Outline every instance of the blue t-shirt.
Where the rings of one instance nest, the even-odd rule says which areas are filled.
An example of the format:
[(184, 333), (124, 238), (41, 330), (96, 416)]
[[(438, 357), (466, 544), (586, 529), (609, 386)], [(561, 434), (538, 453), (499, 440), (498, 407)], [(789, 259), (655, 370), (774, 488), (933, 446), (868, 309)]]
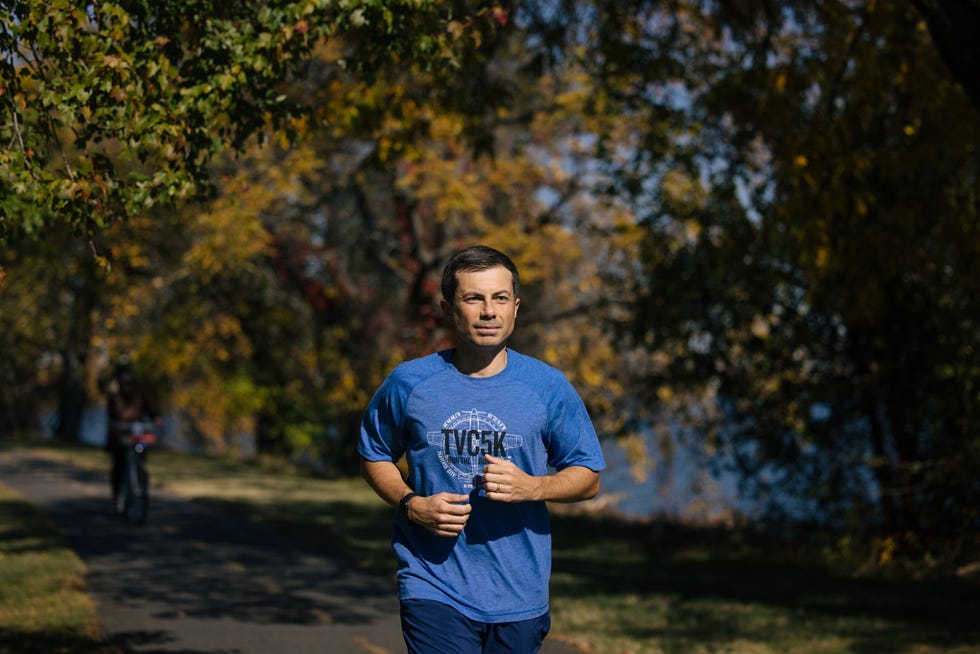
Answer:
[(404, 453), (408, 466), (408, 485), (422, 497), (442, 492), (469, 494), (472, 510), (463, 532), (456, 538), (437, 536), (397, 514), (393, 524), (393, 545), (398, 561), (399, 598), (426, 599), (447, 603), (471, 619), (486, 622), (506, 622), (535, 618), (548, 610), (548, 586), (551, 564), (550, 523), (545, 502), (503, 503), (489, 500), (479, 488), (486, 453), (512, 461), (528, 474), (542, 475), (571, 466), (583, 466), (599, 472), (605, 465), (599, 441), (581, 398), (560, 371), (538, 360), (509, 350), (506, 368), (492, 377), (473, 377), (462, 374), (451, 363), (451, 349), (398, 365), (378, 390), (363, 416), (358, 451), (368, 461), (398, 461)]

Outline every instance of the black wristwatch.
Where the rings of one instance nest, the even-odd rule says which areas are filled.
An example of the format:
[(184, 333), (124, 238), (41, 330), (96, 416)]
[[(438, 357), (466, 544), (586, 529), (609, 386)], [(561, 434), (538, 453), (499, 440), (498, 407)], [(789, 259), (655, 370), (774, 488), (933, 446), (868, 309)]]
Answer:
[(416, 493), (410, 492), (401, 498), (398, 504), (398, 512), (407, 518), (408, 516), (408, 505), (411, 500), (416, 497)]

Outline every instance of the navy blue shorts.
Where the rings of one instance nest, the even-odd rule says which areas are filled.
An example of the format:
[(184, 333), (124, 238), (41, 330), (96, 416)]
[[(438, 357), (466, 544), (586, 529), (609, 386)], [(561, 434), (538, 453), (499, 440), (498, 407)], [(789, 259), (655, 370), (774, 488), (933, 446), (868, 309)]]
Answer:
[(401, 620), (403, 633), (409, 654), (535, 654), (540, 651), (543, 641), (549, 630), (551, 621), (549, 612), (532, 619), (514, 622), (498, 623), (488, 623), (471, 620), (449, 605), (429, 600), (410, 599), (401, 601)]

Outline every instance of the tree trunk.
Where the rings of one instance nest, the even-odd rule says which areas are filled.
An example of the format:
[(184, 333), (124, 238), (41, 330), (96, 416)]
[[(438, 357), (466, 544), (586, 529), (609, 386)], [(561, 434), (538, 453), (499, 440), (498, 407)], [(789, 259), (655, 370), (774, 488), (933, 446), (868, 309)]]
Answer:
[(59, 401), (59, 422), (55, 434), (59, 440), (67, 442), (75, 442), (79, 440), (82, 417), (87, 400), (83, 382), (84, 360), (69, 348), (61, 351), (62, 365), (62, 376)]
[(877, 403), (871, 393), (867, 391), (865, 403), (866, 411), (869, 424), (872, 449), (875, 460), (872, 470), (878, 485), (880, 495), (879, 506), (885, 521), (885, 530), (890, 533), (901, 529), (904, 511), (901, 497), (898, 493), (898, 487), (893, 460), (887, 445), (887, 432), (878, 414)]

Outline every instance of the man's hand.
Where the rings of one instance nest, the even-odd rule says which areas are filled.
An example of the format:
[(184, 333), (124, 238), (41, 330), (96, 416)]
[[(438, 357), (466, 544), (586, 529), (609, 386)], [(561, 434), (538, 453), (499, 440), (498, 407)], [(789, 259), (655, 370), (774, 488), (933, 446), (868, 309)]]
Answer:
[(434, 495), (425, 497), (417, 496), (410, 500), (407, 512), (409, 519), (436, 535), (447, 537), (456, 537), (461, 533), (469, 517), (472, 508), (470, 504), (468, 495), (442, 492)]
[[(438, 536), (455, 537), (461, 533), (469, 517), (471, 509), (468, 495), (442, 492), (428, 497), (417, 495), (410, 500), (407, 507), (407, 518)], [(364, 477), (374, 490), (391, 506), (397, 507), (401, 499), (412, 490), (404, 481), (398, 468), (393, 462), (385, 460), (377, 461), (370, 461), (362, 459), (361, 466)]]
[(488, 463), (484, 468), (484, 488), (489, 499), (504, 502), (520, 502), (538, 499), (537, 494), (539, 483), (539, 478), (527, 474), (513, 462), (486, 454), (485, 458)]
[(542, 501), (569, 503), (592, 499), (599, 491), (599, 473), (582, 466), (570, 466), (553, 474), (541, 476), (529, 475), (512, 462), (486, 454), (485, 458), (488, 464), (484, 467), (483, 486), (488, 498), (494, 501), (507, 502)]

